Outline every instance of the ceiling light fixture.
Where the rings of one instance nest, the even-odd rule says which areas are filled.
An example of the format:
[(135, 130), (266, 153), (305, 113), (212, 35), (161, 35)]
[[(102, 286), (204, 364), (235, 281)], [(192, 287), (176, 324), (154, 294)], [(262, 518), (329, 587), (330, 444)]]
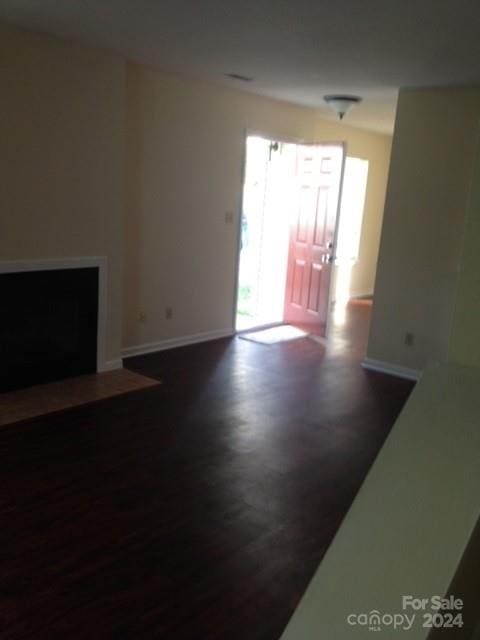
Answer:
[(328, 106), (330, 106), (337, 114), (340, 120), (342, 120), (344, 116), (353, 106), (357, 105), (362, 102), (362, 98), (358, 96), (346, 95), (325, 95), (324, 99)]

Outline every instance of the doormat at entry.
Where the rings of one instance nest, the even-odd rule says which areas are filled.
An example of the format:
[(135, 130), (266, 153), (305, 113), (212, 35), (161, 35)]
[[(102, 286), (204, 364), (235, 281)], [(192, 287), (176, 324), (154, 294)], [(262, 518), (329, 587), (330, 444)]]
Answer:
[(308, 337), (308, 333), (300, 329), (290, 325), (282, 325), (280, 326), (253, 332), (241, 334), (239, 337), (242, 339), (263, 344), (269, 345)]

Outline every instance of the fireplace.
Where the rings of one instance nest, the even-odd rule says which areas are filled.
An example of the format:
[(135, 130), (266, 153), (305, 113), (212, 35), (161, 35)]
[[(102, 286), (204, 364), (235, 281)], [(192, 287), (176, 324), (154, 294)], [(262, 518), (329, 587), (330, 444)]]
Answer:
[(99, 306), (100, 265), (92, 265), (87, 259), (87, 266), (56, 268), (56, 263), (43, 269), (41, 262), (31, 271), (25, 264), (19, 271), (11, 267), (0, 272), (0, 393), (73, 376), (96, 372), (98, 368)]

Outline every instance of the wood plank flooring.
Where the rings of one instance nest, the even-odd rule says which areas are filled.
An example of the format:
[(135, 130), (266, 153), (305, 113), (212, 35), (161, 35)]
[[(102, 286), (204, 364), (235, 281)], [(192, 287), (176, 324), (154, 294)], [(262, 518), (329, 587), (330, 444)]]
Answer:
[(359, 365), (364, 350), (369, 318), (369, 306), (351, 305), (344, 325), (336, 326), (332, 343), (326, 348), (308, 338), (271, 346), (230, 338), (128, 360), (129, 369), (163, 381), (161, 385), (0, 429), (0, 636), (1, 640), (60, 639), (277, 640), (329, 544), (413, 385), (408, 382), (363, 370)]

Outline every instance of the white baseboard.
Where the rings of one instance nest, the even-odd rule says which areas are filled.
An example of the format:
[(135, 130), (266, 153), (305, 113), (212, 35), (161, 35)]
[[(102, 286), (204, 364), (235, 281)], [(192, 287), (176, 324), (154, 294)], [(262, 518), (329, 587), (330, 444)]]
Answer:
[(358, 291), (356, 292), (351, 292), (350, 295), (350, 299), (361, 298), (373, 298), (373, 291)]
[[(350, 292), (349, 295), (348, 300), (356, 299), (361, 298), (359, 299), (368, 298), (373, 298), (373, 292), (371, 291), (364, 291), (362, 292)], [(332, 302), (334, 303), (337, 301), (333, 297)]]
[(143, 345), (128, 347), (122, 349), (122, 358), (130, 357), (139, 355), (143, 355), (156, 352), (175, 348), (209, 341), (233, 336), (235, 332), (231, 329), (225, 329), (206, 332), (175, 338), (162, 340), (157, 342), (143, 344)]
[(106, 361), (103, 365), (99, 367), (99, 372), (103, 372), (116, 370), (124, 368), (123, 367), (123, 362), (121, 358), (120, 358), (112, 360)]
[(387, 362), (369, 358), (365, 358), (361, 364), (365, 369), (383, 373), (407, 379), (417, 381), (421, 378), (422, 371), (404, 367)]

